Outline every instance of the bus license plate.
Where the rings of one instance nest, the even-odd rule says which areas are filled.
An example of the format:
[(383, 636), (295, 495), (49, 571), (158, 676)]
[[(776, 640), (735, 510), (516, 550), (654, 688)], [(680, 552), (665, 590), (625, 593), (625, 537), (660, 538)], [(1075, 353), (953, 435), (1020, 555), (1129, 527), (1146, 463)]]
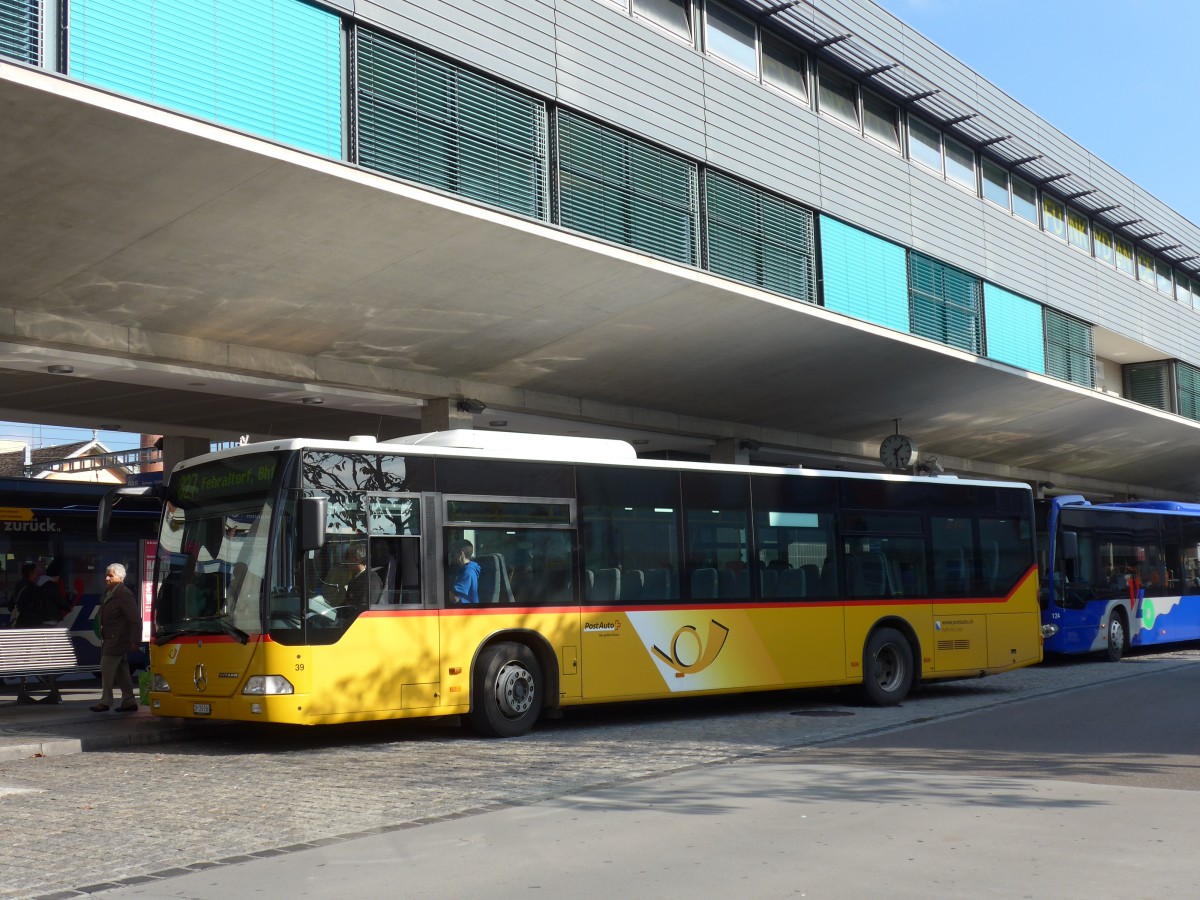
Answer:
[(198, 715), (211, 715), (211, 704), (207, 703), (193, 703), (193, 714)]

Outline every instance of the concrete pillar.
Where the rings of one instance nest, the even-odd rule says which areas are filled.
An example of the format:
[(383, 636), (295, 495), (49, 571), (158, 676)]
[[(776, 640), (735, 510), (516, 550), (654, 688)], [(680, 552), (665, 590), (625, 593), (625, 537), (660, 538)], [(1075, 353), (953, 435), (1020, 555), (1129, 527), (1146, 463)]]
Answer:
[(459, 429), (473, 429), (474, 425), (473, 415), (458, 408), (459, 398), (435, 398), (425, 402), (421, 414), (421, 433)]
[(749, 448), (743, 445), (743, 439), (731, 438), (717, 441), (710, 454), (710, 461), (714, 463), (745, 465), (749, 464)]
[(162, 437), (163, 469), (165, 473), (169, 473), (176, 464), (183, 460), (210, 452), (211, 442), (208, 438), (187, 437), (166, 435)]

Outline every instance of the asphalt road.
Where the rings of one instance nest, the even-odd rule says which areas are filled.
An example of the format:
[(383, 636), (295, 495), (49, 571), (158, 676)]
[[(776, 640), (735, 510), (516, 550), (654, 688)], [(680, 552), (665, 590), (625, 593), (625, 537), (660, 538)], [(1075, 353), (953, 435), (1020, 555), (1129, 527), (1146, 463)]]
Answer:
[(587, 710), (544, 725), (524, 740), (485, 741), (451, 727), (409, 723), (302, 731), (237, 727), (202, 742), (0, 764), (0, 817), (13, 837), (0, 870), (0, 897), (104, 895), (150, 897), (332, 896), (611, 896), (708, 897), (735, 891), (763, 896), (858, 897), (871, 893), (892, 897), (1127, 897), (1199, 894), (1192, 851), (1199, 841), (1200, 717), (1195, 717), (1200, 649), (1109, 663), (1077, 661), (929, 688), (896, 709), (855, 706), (833, 692), (805, 692)]

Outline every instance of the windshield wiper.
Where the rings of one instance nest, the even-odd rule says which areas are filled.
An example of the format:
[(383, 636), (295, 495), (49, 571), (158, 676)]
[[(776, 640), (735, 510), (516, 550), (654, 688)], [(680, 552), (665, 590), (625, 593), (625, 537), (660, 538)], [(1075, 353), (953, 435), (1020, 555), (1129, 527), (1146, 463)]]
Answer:
[(233, 637), (245, 646), (250, 635), (233, 625), (224, 616), (207, 616), (184, 620), (173, 628), (165, 630), (156, 635), (155, 641), (157, 645), (161, 645), (177, 637), (187, 634), (208, 634), (217, 633), (205, 628), (198, 628), (193, 626), (206, 626), (215, 625), (220, 631)]

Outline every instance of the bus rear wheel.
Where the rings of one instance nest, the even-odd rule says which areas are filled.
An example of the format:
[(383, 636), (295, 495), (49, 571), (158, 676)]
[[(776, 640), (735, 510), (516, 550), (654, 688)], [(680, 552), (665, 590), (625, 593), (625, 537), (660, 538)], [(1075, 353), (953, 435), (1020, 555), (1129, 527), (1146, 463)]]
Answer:
[(1108, 661), (1119, 662), (1127, 650), (1127, 632), (1124, 618), (1118, 610), (1115, 609), (1110, 613), (1106, 629), (1107, 637), (1105, 656)]
[(899, 704), (910, 692), (914, 679), (914, 669), (912, 648), (907, 639), (896, 629), (884, 627), (873, 632), (866, 646), (863, 663), (863, 691), (869, 703), (878, 706), (887, 706)]
[(525, 734), (533, 727), (541, 711), (543, 688), (540, 667), (532, 651), (524, 645), (510, 642), (496, 645), (485, 650), (476, 668), (471, 709), (469, 719), (473, 728), (484, 736), (513, 737)]

